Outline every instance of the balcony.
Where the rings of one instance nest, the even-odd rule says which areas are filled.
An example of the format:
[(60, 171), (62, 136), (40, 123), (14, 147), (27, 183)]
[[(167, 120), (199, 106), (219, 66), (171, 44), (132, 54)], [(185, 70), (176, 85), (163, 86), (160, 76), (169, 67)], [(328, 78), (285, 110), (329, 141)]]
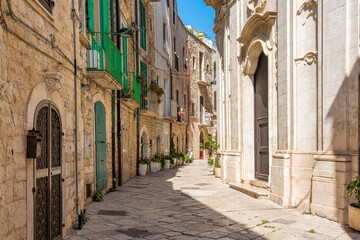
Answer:
[(141, 100), (140, 101), (141, 89), (141, 84), (138, 82), (135, 74), (133, 74), (132, 77), (132, 86), (131, 88), (130, 83), (127, 78), (128, 77), (124, 77), (122, 95), (121, 93), (121, 98), (126, 102), (131, 102), (136, 101), (137, 103), (136, 105), (140, 104)]
[(121, 63), (122, 61), (120, 52), (114, 44), (108, 34), (104, 33), (88, 33), (88, 39), (90, 39), (91, 45), (88, 50), (88, 59), (87, 74), (89, 78), (97, 83), (105, 89), (118, 90), (122, 89), (122, 84)]

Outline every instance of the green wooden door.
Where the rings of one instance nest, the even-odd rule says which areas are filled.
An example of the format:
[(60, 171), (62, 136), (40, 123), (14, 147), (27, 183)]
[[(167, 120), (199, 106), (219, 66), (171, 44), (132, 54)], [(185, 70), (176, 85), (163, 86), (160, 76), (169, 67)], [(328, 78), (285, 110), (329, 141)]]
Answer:
[(96, 190), (104, 190), (107, 186), (107, 169), (106, 162), (107, 158), (106, 149), (106, 128), (105, 109), (104, 105), (100, 102), (95, 102), (95, 131), (96, 165)]

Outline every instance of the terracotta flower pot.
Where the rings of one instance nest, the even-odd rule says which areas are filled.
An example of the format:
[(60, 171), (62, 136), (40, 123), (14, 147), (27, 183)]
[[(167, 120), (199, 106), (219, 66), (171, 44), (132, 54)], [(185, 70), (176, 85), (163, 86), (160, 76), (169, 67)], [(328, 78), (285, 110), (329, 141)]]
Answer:
[(360, 208), (357, 208), (349, 204), (348, 207), (349, 222), (349, 226), (353, 229), (357, 231), (360, 231)]

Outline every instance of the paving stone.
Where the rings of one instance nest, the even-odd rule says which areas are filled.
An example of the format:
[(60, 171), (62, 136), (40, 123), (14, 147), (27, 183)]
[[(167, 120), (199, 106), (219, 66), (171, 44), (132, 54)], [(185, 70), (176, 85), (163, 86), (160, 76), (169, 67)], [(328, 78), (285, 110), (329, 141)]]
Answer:
[[(334, 239), (349, 240), (360, 239), (360, 234), (340, 224), (315, 216), (302, 215), (299, 210), (283, 208), (268, 200), (258, 200), (231, 189), (211, 174), (207, 174), (210, 170), (205, 161), (200, 160), (176, 170), (158, 172), (149, 176), (132, 178), (116, 191), (105, 196), (105, 202), (93, 203), (86, 205), (88, 221), (84, 226), (83, 230), (73, 231), (66, 239), (76, 240), (91, 239), (184, 239), (188, 240), (195, 239), (217, 239), (228, 240), (255, 239), (259, 240), (266, 239), (323, 239), (327, 240)], [(100, 210), (106, 215), (97, 215)], [(312, 228), (317, 233), (309, 233)], [(270, 223), (262, 224), (266, 219)]]

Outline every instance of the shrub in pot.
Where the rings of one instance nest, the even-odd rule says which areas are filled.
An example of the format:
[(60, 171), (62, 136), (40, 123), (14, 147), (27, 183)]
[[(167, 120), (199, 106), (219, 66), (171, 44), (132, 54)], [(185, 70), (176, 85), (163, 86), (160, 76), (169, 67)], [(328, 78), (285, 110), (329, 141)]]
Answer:
[(176, 153), (172, 153), (170, 156), (173, 161), (171, 163), (172, 167), (175, 167), (177, 163), (177, 159), (176, 161), (177, 157), (177, 154)]
[(183, 165), (185, 161), (184, 159), (185, 157), (185, 153), (182, 152), (178, 154), (180, 159), (180, 164)]
[(149, 160), (145, 157), (143, 158), (141, 158), (139, 164), (140, 162), (139, 167), (139, 173), (141, 176), (145, 176), (146, 175), (149, 162)]
[(348, 205), (349, 221), (349, 226), (353, 229), (359, 231), (360, 231), (360, 176), (358, 176), (355, 180), (347, 185), (347, 193), (350, 198), (354, 193), (355, 198), (357, 199), (358, 203), (353, 203)]
[(187, 154), (186, 153), (184, 159), (185, 157), (185, 163), (191, 163), (191, 160), (189, 155)]

